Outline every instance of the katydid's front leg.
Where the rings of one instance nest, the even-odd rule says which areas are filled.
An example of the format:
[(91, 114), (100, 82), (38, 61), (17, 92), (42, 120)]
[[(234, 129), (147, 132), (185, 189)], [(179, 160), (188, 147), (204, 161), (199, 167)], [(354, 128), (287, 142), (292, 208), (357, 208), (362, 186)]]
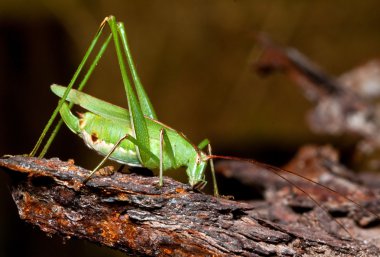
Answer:
[[(213, 184), (214, 195), (215, 197), (219, 197), (219, 194), (216, 178), (214, 166), (213, 159), (209, 159), (211, 172), (212, 176)], [(208, 144), (208, 155), (210, 156), (212, 155), (212, 151), (211, 144)]]
[[(214, 195), (215, 197), (219, 197), (219, 193), (216, 178), (214, 166), (213, 159), (209, 159), (211, 172), (213, 183), (213, 187)], [(201, 150), (205, 147), (207, 146), (208, 148), (208, 155), (211, 156), (212, 154), (212, 150), (211, 145), (208, 139), (207, 138), (203, 140), (198, 144), (198, 148)]]

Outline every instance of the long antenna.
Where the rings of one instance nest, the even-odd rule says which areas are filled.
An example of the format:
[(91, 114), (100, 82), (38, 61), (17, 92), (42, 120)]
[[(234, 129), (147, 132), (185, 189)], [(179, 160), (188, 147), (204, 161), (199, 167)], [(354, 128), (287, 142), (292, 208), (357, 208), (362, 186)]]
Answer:
[[(247, 162), (253, 164), (263, 167), (280, 177), (296, 188), (302, 192), (318, 206), (324, 211), (328, 214), (328, 211), (318, 203), (319, 202), (315, 199), (303, 189), (290, 180), (284, 176), (279, 173), (281, 172), (285, 172), (301, 178), (307, 181), (315, 184), (327, 190), (336, 194), (364, 210), (380, 219), (380, 216), (353, 200), (348, 197), (343, 195), (337, 191), (326, 186), (320, 183), (289, 170), (284, 169), (280, 168), (251, 159), (229, 156), (214, 155), (210, 155), (206, 158), (213, 159), (221, 159), (239, 161)], [(343, 224), (336, 220), (334, 221), (341, 226), (344, 231), (352, 237), (351, 233), (347, 230)]]

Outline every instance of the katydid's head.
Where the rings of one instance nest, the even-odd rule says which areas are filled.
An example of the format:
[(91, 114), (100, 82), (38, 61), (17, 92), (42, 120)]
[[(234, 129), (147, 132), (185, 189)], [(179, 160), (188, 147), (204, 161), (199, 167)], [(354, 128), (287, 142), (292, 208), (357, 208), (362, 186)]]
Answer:
[(197, 158), (193, 159), (189, 165), (186, 171), (189, 178), (189, 184), (194, 188), (201, 188), (207, 183), (205, 179), (205, 172), (207, 165), (208, 160), (207, 155), (202, 152), (197, 153)]

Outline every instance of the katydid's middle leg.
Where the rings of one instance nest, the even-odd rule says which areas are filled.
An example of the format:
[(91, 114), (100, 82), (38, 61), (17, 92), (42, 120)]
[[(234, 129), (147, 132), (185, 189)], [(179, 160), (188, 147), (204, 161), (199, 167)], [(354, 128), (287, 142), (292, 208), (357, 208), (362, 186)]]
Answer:
[(164, 152), (166, 153), (166, 157), (168, 161), (169, 159), (171, 163), (171, 167), (177, 167), (176, 161), (171, 143), (166, 131), (163, 127), (160, 131), (160, 156), (159, 170), (160, 168), (159, 177), (159, 186), (161, 187), (163, 184), (163, 172), (164, 168), (163, 159)]
[(127, 138), (131, 135), (127, 134), (126, 135), (119, 139), (117, 143), (115, 144), (111, 150), (102, 160), (91, 172), (83, 182), (84, 183), (86, 183), (99, 168), (103, 165), (106, 160), (108, 160), (111, 155), (121, 143), (122, 141), (127, 139)]
[(97, 170), (103, 165), (105, 161), (109, 159), (109, 158), (116, 149), (121, 143), (124, 140), (128, 140), (134, 144), (142, 150), (146, 152), (150, 157), (151, 158), (156, 160), (157, 162), (158, 160), (158, 158), (151, 152), (146, 149), (138, 143), (136, 139), (131, 136), (130, 134), (126, 134), (126, 135), (120, 138), (112, 148), (110, 151), (102, 160), (91, 172), (88, 176), (83, 182), (84, 183), (86, 183)]

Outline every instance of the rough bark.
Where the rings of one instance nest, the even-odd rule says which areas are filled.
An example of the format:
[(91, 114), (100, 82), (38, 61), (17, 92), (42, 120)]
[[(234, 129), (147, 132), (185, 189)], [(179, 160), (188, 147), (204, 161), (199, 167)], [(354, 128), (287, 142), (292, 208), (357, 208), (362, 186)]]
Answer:
[[(330, 146), (317, 147), (313, 146), (304, 146), (290, 163), (281, 169), (258, 163), (254, 165), (238, 161), (225, 161), (217, 163), (216, 170), (225, 177), (241, 182), (240, 189), (248, 192), (247, 188), (263, 198), (263, 200), (245, 200), (245, 202), (257, 205), (256, 211), (267, 220), (276, 221), (292, 226), (296, 223), (319, 228), (333, 235), (344, 235), (380, 247), (379, 233), (380, 235), (380, 192), (379, 188), (380, 178), (377, 174), (356, 174), (338, 162), (338, 153)], [(310, 183), (309, 179), (318, 183)]]
[(379, 247), (369, 242), (352, 239), (346, 239), (322, 229), (311, 216), (295, 222), (275, 221), (256, 211), (254, 204), (239, 202), (194, 192), (189, 186), (165, 177), (165, 185), (161, 188), (157, 187), (158, 177), (144, 177), (133, 174), (115, 173), (107, 176), (97, 175), (86, 184), (82, 184), (89, 171), (74, 165), (73, 161), (63, 162), (56, 158), (50, 160), (19, 156), (0, 159), (0, 164), (14, 179), (12, 194), (19, 210), (20, 217), (49, 234), (55, 234), (68, 238), (73, 237), (85, 239), (135, 255), (150, 256), (379, 256), (380, 252)]

